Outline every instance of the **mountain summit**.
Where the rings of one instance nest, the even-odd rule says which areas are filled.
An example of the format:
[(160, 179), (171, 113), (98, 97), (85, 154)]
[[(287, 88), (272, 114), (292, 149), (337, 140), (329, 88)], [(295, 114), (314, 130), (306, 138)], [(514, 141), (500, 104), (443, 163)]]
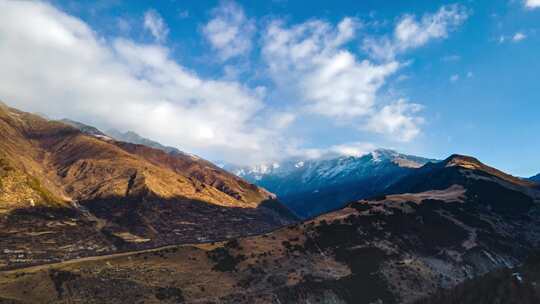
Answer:
[(420, 192), (434, 189), (441, 190), (449, 184), (461, 184), (465, 186), (471, 177), (481, 180), (478, 183), (483, 180), (492, 180), (499, 184), (515, 187), (517, 185), (525, 189), (530, 189), (536, 185), (533, 182), (521, 179), (505, 173), (499, 170), (484, 164), (475, 158), (468, 156), (454, 154), (443, 161), (436, 163), (429, 163), (418, 169), (412, 174), (406, 178), (401, 179), (386, 189), (386, 193), (391, 193)]
[(281, 162), (241, 168), (233, 167), (224, 167), (232, 172), (248, 180), (277, 194), (281, 201), (303, 218), (310, 217), (342, 207), (348, 202), (371, 196), (381, 192), (393, 183), (411, 172), (427, 163), (437, 161), (420, 157), (402, 154), (392, 150), (384, 149), (378, 149), (370, 153), (359, 156), (340, 156), (318, 159), (292, 159)]

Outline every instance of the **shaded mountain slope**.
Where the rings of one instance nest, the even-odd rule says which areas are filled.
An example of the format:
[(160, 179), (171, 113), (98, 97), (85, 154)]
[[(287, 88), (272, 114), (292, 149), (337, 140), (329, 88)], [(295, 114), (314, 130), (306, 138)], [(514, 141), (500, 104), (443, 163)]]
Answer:
[(0, 267), (47, 262), (61, 257), (65, 258), (179, 242), (196, 242), (264, 232), (291, 222), (295, 217), (276, 201), (274, 195), (223, 171), (202, 160), (170, 155), (156, 149), (114, 141), (101, 135), (91, 136), (67, 124), (48, 120), (1, 105), (0, 110), (0, 224), (4, 250), (0, 253)]
[(535, 182), (540, 183), (540, 174), (536, 175), (530, 178), (530, 180), (534, 181)]
[[(400, 184), (404, 192), (355, 202), (342, 209), (318, 217), (314, 219), (269, 233), (216, 244), (178, 246), (126, 256), (54, 265), (0, 274), (0, 297), (21, 302), (51, 302), (114, 303), (119, 301), (159, 303), (412, 303), (435, 293), (442, 288), (452, 288), (464, 281), (497, 269), (519, 265), (540, 243), (539, 193), (523, 183), (512, 183), (513, 179), (488, 169), (479, 162), (474, 166), (453, 166), (463, 158), (455, 155), (438, 166), (428, 165), (434, 181), (431, 189), (420, 189), (420, 183), (405, 181), (415, 176), (407, 176)], [(36, 286), (31, 291), (23, 292), (19, 286)]]
[[(472, 157), (457, 155), (453, 155), (441, 163), (430, 163), (424, 166), (409, 176), (398, 181), (389, 187), (385, 193), (399, 193), (410, 192), (414, 193), (431, 190), (441, 190), (447, 188), (449, 184), (455, 184), (460, 185), (468, 189), (472, 198), (478, 196), (482, 192), (484, 200), (500, 201), (503, 198), (510, 201), (518, 196), (524, 197), (537, 195), (536, 183), (512, 176), (484, 164)], [(515, 206), (504, 203), (501, 208), (513, 209)], [(503, 197), (498, 197), (498, 195), (503, 195)]]
[(516, 268), (505, 268), (494, 271), (482, 276), (467, 281), (449, 290), (442, 290), (431, 296), (425, 299), (420, 300), (415, 304), (428, 304), (432, 303), (443, 304), (489, 304), (496, 303), (519, 304), (531, 304), (540, 303), (540, 255), (537, 252), (528, 258), (524, 264)]
[(243, 168), (225, 167), (236, 174), (248, 180), (277, 194), (281, 201), (301, 217), (308, 218), (330, 211), (341, 208), (349, 202), (374, 195), (383, 192), (389, 186), (401, 178), (430, 161), (435, 161), (419, 157), (401, 154), (391, 150), (379, 149), (362, 156), (342, 156), (309, 160), (293, 159), (278, 163), (257, 166), (249, 168)]

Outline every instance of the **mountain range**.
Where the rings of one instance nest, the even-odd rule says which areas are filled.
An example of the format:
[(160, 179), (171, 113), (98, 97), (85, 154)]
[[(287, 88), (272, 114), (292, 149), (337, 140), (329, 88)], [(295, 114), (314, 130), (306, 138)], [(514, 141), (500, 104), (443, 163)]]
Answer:
[(378, 149), (370, 153), (359, 156), (336, 156), (317, 159), (293, 159), (268, 164), (264, 164), (248, 167), (224, 166), (227, 170), (278, 195), (281, 201), (302, 218), (309, 218), (342, 207), (349, 202), (368, 197), (384, 192), (393, 183), (429, 162), (437, 162), (437, 160), (402, 154), (392, 150), (384, 149)]
[[(149, 303), (436, 303), (444, 293), (440, 290), (454, 288), (456, 297), (467, 299), (460, 291), (472, 284), (491, 284), (499, 271), (520, 271), (518, 267), (540, 244), (540, 192), (535, 188), (536, 184), (513, 177), (486, 165), (471, 157), (454, 155), (441, 162), (427, 164), (416, 170), (417, 174), (406, 176), (388, 189), (388, 194), (354, 202), (338, 210), (264, 234), (215, 243), (173, 246), (157, 249), (22, 269), (3, 273), (0, 277), (0, 295), (13, 303), (38, 302), (83, 302), (110, 303), (143, 301)], [(526, 272), (526, 280), (537, 280)], [(31, 289), (19, 288), (24, 285), (36, 287)], [(536, 281), (530, 281), (528, 286), (536, 286)], [(476, 282), (484, 276), (486, 281)]]
[(530, 178), (530, 180), (540, 183), (540, 174), (536, 175)]

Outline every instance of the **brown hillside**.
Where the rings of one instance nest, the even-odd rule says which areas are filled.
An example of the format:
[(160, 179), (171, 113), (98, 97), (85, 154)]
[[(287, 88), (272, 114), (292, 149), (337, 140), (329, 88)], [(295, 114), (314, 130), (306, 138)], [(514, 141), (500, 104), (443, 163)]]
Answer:
[[(270, 193), (233, 176), (205, 161), (181, 155), (174, 156), (155, 149), (143, 146), (104, 140), (81, 133), (76, 129), (63, 123), (46, 120), (38, 116), (1, 106), (0, 113), (1, 148), (4, 167), (12, 167), (17, 174), (10, 173), (11, 179), (17, 179), (16, 174), (35, 176), (39, 183), (53, 194), (68, 200), (82, 201), (125, 196), (134, 197), (152, 195), (168, 199), (176, 197), (195, 199), (218, 205), (238, 207), (256, 207), (262, 202), (273, 197)], [(30, 184), (24, 190), (16, 191), (10, 188), (14, 199), (4, 198), (4, 203), (9, 200), (20, 201), (32, 199), (39, 201), (45, 201), (44, 197), (40, 199), (34, 193)]]
[(0, 268), (48, 262), (62, 259), (178, 243), (210, 241), (264, 232), (289, 223), (296, 218), (275, 199), (274, 195), (224, 171), (204, 160), (181, 155), (169, 155), (153, 148), (114, 141), (103, 137), (88, 135), (71, 126), (0, 105), (0, 237), (3, 241), (0, 253)]

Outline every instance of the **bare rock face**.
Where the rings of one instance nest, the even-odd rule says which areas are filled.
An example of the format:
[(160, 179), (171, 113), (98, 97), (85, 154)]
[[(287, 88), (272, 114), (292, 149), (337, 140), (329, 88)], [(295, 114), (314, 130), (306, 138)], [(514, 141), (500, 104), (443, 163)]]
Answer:
[(63, 122), (52, 121), (2, 105), (0, 109), (0, 222), (3, 252), (0, 252), (0, 268), (45, 262), (88, 255), (175, 243), (217, 240), (267, 231), (292, 222), (296, 218), (276, 200), (274, 195), (218, 168), (207, 161), (181, 154), (173, 155), (148, 147), (115, 141), (97, 131), (87, 134)]
[[(72, 302), (95, 303), (115, 303), (120, 301), (155, 303), (411, 303), (424, 300), (443, 289), (460, 288), (462, 282), (496, 270), (519, 265), (540, 243), (540, 193), (534, 188), (475, 160), (453, 155), (442, 163), (426, 165), (394, 184), (387, 195), (354, 202), (343, 208), (304, 222), (261, 235), (247, 237), (220, 243), (177, 246), (116, 256), (110, 256), (0, 273), (0, 298), (23, 302), (65, 303)], [(24, 292), (18, 287), (24, 284), (41, 287)]]

